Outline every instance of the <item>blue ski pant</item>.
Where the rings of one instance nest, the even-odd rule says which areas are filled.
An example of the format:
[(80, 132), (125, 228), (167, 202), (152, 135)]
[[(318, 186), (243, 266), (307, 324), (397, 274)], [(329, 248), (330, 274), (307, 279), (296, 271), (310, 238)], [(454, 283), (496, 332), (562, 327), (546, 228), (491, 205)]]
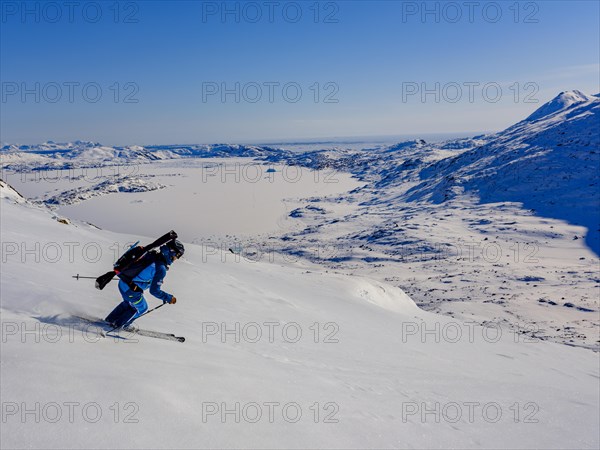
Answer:
[(119, 290), (124, 302), (128, 303), (135, 308), (136, 311), (132, 314), (130, 318), (124, 318), (125, 320), (123, 326), (129, 325), (136, 319), (141, 315), (148, 310), (148, 306), (146, 301), (143, 295), (143, 291), (137, 292), (131, 290), (127, 284), (120, 280), (119, 283)]

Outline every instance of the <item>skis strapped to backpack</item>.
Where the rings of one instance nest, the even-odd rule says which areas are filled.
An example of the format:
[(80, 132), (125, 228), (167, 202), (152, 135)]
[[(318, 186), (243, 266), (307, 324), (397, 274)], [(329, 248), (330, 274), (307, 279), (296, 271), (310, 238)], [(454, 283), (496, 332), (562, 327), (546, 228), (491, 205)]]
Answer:
[(177, 233), (172, 230), (146, 246), (138, 246), (139, 241), (134, 244), (116, 261), (112, 270), (98, 277), (95, 284), (96, 288), (101, 290), (112, 280), (115, 275), (121, 276), (130, 282), (136, 275), (152, 261), (153, 256), (150, 251), (161, 246), (177, 238)]

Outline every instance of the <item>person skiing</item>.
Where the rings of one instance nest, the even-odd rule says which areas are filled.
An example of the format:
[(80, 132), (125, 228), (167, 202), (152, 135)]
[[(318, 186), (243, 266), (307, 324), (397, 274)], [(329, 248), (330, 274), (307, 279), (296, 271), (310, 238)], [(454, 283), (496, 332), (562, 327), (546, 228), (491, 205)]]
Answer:
[(166, 303), (176, 304), (176, 297), (162, 290), (161, 287), (170, 265), (184, 254), (185, 248), (179, 240), (171, 240), (160, 247), (159, 251), (149, 252), (147, 261), (148, 265), (130, 280), (123, 274), (118, 275), (120, 279), (118, 287), (123, 300), (104, 320), (115, 328), (121, 328), (125, 329), (131, 326), (136, 319), (147, 311), (148, 306), (143, 294), (149, 287), (150, 294)]

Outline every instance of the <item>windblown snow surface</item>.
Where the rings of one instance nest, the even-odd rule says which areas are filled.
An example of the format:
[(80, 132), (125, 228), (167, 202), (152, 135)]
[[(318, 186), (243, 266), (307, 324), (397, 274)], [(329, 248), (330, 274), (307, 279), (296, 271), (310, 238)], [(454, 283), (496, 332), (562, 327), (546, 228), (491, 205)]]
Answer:
[(3, 182), (1, 204), (3, 256), (1, 294), (2, 340), (1, 348), (2, 448), (551, 448), (598, 448), (599, 391), (598, 357), (596, 353), (479, 326), (457, 329), (450, 319), (422, 311), (399, 288), (367, 279), (247, 260), (228, 253), (208, 253), (188, 242), (186, 257), (173, 265), (163, 287), (179, 300), (139, 320), (139, 327), (186, 336), (185, 344), (122, 333), (120, 338), (100, 338), (72, 317), (79, 314), (102, 317), (117, 304), (119, 296), (114, 282), (101, 291), (94, 289), (92, 280), (75, 280), (70, 275), (103, 273), (113, 263), (115, 248), (142, 237), (110, 233), (82, 223), (60, 224), (45, 207), (33, 206)]

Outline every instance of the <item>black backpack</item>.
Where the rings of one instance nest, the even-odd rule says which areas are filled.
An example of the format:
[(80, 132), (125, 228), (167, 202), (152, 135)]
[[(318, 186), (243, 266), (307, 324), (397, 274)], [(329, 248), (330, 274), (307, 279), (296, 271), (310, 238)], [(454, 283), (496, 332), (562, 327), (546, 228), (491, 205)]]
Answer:
[(142, 247), (136, 247), (131, 248), (123, 255), (117, 261), (114, 266), (114, 271), (117, 275), (117, 276), (128, 284), (131, 284), (134, 278), (147, 267), (151, 264), (156, 261), (159, 254), (156, 250), (147, 251)]
[(117, 275), (128, 284), (146, 267), (156, 260), (158, 253), (150, 251), (173, 240), (178, 237), (176, 232), (172, 230), (168, 233), (162, 236), (147, 246), (138, 246), (139, 241), (127, 250), (115, 263), (112, 270), (100, 276), (96, 280), (96, 288), (101, 290)]

